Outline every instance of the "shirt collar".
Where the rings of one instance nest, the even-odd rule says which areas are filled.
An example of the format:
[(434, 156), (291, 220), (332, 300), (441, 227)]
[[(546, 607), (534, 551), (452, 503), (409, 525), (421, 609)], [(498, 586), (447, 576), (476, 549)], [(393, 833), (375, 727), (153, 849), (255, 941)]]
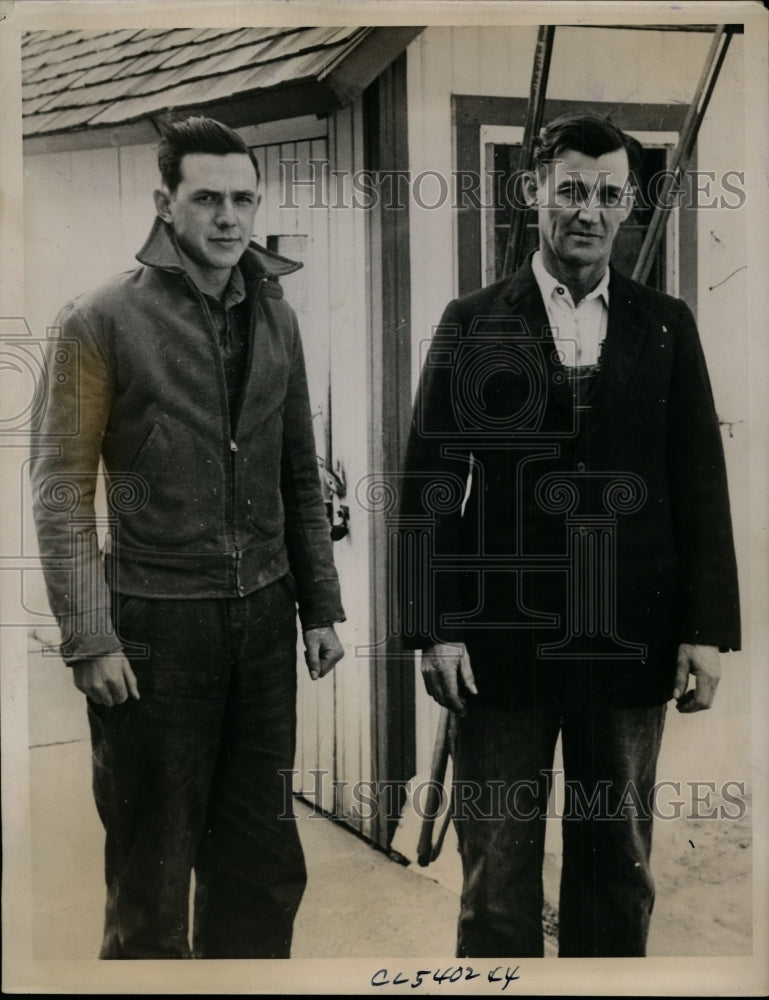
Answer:
[(221, 304), (225, 311), (244, 300), (246, 296), (244, 279), (239, 265), (235, 264), (232, 269), (228, 282), (221, 300)]
[[(541, 251), (537, 250), (532, 257), (531, 264), (534, 275), (545, 303), (555, 299), (565, 299), (573, 305), (571, 295), (567, 287), (547, 271), (543, 262)], [(607, 267), (600, 281), (590, 293), (580, 301), (585, 302), (601, 297), (604, 303), (608, 309), (609, 303), (609, 289), (610, 269)], [(563, 288), (563, 293), (556, 292), (557, 288)]]

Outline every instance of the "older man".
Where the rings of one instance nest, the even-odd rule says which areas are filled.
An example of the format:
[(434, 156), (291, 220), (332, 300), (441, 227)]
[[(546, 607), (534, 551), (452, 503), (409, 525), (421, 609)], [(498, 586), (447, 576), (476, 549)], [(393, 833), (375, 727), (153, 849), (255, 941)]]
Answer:
[(674, 696), (682, 713), (710, 708), (719, 678), (719, 651), (740, 648), (736, 571), (720, 430), (694, 318), (684, 303), (627, 279), (609, 264), (618, 228), (632, 210), (631, 172), (638, 166), (639, 145), (607, 120), (586, 114), (560, 118), (544, 129), (535, 152), (536, 173), (526, 180), (527, 201), (538, 212), (539, 248), (516, 274), (449, 304), (434, 335), (421, 379), (407, 455), (402, 511), (411, 529), (421, 522), (429, 542), (421, 587), (404, 586), (405, 641), (422, 650), (422, 670), (428, 693), (455, 713), (454, 769), (455, 819), (465, 874), (457, 945), (459, 956), (542, 956), (542, 870), (547, 806), (556, 738), (562, 736), (566, 788), (558, 949), (561, 956), (643, 956), (655, 891), (650, 868), (653, 787), (667, 701)]
[[(286, 816), (281, 770), (293, 767), (296, 715), (296, 609), (301, 616), (308, 667), (314, 679), (328, 672), (343, 654), (332, 625), (344, 618), (319, 482), (301, 343), (295, 315), (283, 298), (278, 278), (301, 266), (250, 242), (259, 196), (257, 163), (238, 134), (208, 118), (191, 118), (167, 127), (159, 148), (160, 185), (154, 194), (157, 217), (135, 270), (125, 272), (65, 306), (56, 323), (79, 353), (74, 377), (51, 381), (45, 424), (32, 446), (35, 513), (50, 602), (62, 628), (62, 653), (87, 701), (92, 735), (95, 801), (106, 830), (107, 899), (102, 958), (286, 957), (306, 875), (295, 823)], [(100, 456), (105, 468), (110, 528), (105, 577), (96, 540), (94, 494)], [(187, 939), (191, 870), (196, 884), (193, 948)]]

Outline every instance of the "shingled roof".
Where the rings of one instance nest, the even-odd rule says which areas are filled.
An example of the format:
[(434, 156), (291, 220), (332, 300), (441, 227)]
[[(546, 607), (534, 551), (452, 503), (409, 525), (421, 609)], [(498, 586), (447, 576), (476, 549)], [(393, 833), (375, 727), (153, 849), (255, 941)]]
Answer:
[(28, 138), (115, 129), (179, 109), (206, 109), (234, 125), (263, 122), (312, 112), (321, 113), (350, 102), (400, 53), (421, 28), (343, 27), (191, 29), (132, 29), (112, 31), (42, 31), (25, 34), (22, 45), (23, 135)]

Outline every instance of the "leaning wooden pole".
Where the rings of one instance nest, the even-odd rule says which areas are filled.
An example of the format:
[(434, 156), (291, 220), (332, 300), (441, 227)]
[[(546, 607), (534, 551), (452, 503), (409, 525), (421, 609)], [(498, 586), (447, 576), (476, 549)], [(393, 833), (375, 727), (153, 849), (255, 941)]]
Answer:
[(441, 709), (431, 765), (430, 783), (428, 787), (417, 850), (418, 864), (422, 867), (428, 866), (436, 857), (442, 842), (442, 837), (438, 840), (437, 850), (433, 845), (433, 831), (437, 817), (444, 800), (443, 788), (449, 755), (450, 710), (445, 707)]
[(664, 226), (672, 206), (671, 194), (677, 190), (696, 143), (698, 134), (726, 54), (733, 30), (728, 26), (719, 25), (716, 31), (691, 103), (661, 192), (657, 192), (657, 203), (638, 258), (632, 277), (641, 282), (646, 281), (664, 232)]
[[(534, 140), (541, 128), (554, 38), (555, 27), (546, 25), (539, 26), (532, 71), (530, 91), (519, 163), (519, 170), (530, 170), (532, 166)], [(513, 204), (511, 208), (511, 219), (506, 246), (503, 268), (503, 275), (510, 275), (519, 265), (524, 233), (526, 213), (524, 207)]]

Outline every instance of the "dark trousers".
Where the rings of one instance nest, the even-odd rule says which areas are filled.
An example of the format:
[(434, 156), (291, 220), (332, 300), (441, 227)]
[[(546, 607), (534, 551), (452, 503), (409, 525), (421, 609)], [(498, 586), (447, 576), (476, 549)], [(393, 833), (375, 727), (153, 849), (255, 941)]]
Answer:
[[(105, 869), (107, 897), (102, 958), (289, 957), (294, 918), (307, 881), (304, 859), (281, 770), (293, 768), (296, 724), (296, 608), (288, 577), (245, 598), (201, 600), (147, 599), (115, 595), (117, 629), (124, 642), (145, 645), (144, 654), (130, 654), (141, 697), (110, 708), (88, 702), (93, 752), (93, 787), (97, 807), (106, 831)], [(191, 871), (195, 873), (193, 944), (188, 945)]]
[(464, 874), (457, 952), (459, 957), (541, 957), (543, 953), (542, 909), (545, 824), (557, 735), (562, 734), (565, 792), (562, 826), (563, 858), (559, 906), (559, 955), (563, 957), (644, 956), (655, 889), (650, 869), (652, 815), (648, 805), (653, 788), (666, 707), (615, 708), (590, 681), (590, 672), (576, 665), (573, 671), (555, 679), (546, 687), (517, 695), (510, 710), (473, 705), (464, 719), (457, 718), (453, 751), (454, 812)]

